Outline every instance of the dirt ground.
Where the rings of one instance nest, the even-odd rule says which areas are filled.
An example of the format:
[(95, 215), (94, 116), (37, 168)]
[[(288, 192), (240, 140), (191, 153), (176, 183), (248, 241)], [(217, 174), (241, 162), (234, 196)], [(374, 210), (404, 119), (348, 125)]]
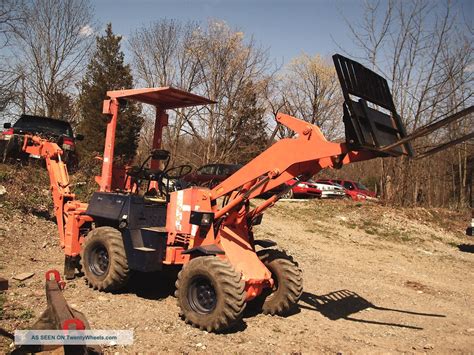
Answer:
[[(103, 350), (109, 353), (155, 351), (177, 353), (245, 353), (249, 352), (286, 353), (474, 353), (474, 285), (473, 281), (474, 241), (463, 234), (469, 215), (442, 210), (410, 209), (392, 209), (381, 206), (338, 201), (294, 202), (281, 202), (265, 215), (261, 226), (256, 227), (257, 236), (273, 239), (296, 258), (304, 273), (304, 292), (294, 314), (284, 318), (247, 312), (242, 323), (237, 329), (225, 334), (216, 335), (194, 329), (179, 319), (174, 293), (174, 281), (162, 274), (141, 275), (126, 292), (119, 294), (100, 293), (86, 287), (83, 277), (68, 283), (64, 293), (70, 305), (85, 313), (93, 329), (134, 329), (134, 345), (129, 347), (110, 347)], [(43, 276), (46, 270), (56, 268), (62, 271), (63, 256), (59, 248), (55, 223), (41, 217), (0, 210), (0, 275), (9, 279), (10, 288), (1, 298), (0, 328), (10, 331), (27, 328), (46, 306)], [(22, 282), (12, 280), (12, 276), (24, 272), (36, 272), (33, 277)], [(0, 338), (0, 352), (8, 351), (10, 342), (7, 338)]]

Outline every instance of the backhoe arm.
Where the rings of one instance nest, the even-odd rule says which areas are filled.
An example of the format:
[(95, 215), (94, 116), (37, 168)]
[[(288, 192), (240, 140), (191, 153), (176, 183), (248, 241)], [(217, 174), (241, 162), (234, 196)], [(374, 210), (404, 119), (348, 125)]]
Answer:
[(22, 147), (22, 151), (31, 155), (38, 156), (45, 160), (47, 169), (49, 174), (50, 184), (50, 189), (52, 194), (54, 206), (54, 213), (56, 218), (62, 247), (64, 247), (65, 229), (65, 220), (64, 207), (67, 202), (74, 200), (75, 195), (71, 193), (69, 186), (70, 182), (66, 165), (61, 159), (63, 151), (57, 144), (37, 136), (25, 135)]

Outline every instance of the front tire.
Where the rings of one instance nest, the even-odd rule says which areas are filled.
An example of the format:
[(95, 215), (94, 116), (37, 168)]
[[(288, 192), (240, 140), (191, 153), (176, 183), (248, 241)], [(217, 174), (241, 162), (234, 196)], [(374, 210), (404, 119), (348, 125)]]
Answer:
[(254, 307), (260, 308), (264, 314), (277, 315), (285, 315), (296, 305), (303, 291), (303, 285), (302, 272), (292, 257), (283, 251), (272, 249), (267, 249), (256, 252), (262, 263), (270, 270), (273, 279), (275, 283), (273, 289), (267, 289), (253, 301)]
[(176, 295), (181, 317), (188, 323), (203, 330), (210, 332), (219, 332), (232, 327), (241, 319), (246, 305), (245, 300), (246, 296), (245, 289), (245, 284), (239, 273), (237, 273), (229, 263), (214, 256), (204, 256), (193, 259), (184, 265), (178, 276), (176, 283)]
[(125, 287), (129, 280), (131, 271), (129, 269), (121, 233), (117, 229), (110, 227), (98, 227), (89, 232), (86, 238), (81, 255), (81, 260), (86, 280), (89, 286), (96, 290), (108, 292), (117, 291)]

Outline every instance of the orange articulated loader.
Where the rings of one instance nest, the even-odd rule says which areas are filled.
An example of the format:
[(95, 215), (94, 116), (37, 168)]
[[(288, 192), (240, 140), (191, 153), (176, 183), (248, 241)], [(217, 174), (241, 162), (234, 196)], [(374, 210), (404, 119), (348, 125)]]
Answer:
[[(25, 138), (24, 151), (45, 157), (49, 171), (61, 244), (66, 256), (66, 276), (72, 276), (81, 263), (88, 285), (100, 291), (117, 291), (125, 286), (135, 270), (144, 272), (161, 270), (164, 265), (182, 265), (176, 284), (176, 294), (182, 316), (186, 322), (208, 331), (223, 331), (239, 321), (247, 303), (252, 301), (268, 314), (284, 314), (297, 303), (303, 290), (302, 273), (294, 259), (283, 251), (271, 248), (277, 244), (269, 240), (255, 240), (252, 230), (260, 222), (264, 211), (275, 203), (285, 191), (272, 196), (253, 209), (249, 200), (292, 179), (304, 181), (324, 168), (337, 168), (349, 163), (384, 156), (413, 155), (409, 142), (398, 143), (407, 136), (395, 109), (387, 81), (362, 65), (336, 54), (334, 59), (345, 98), (343, 119), (346, 127), (346, 143), (334, 143), (327, 141), (317, 126), (282, 113), (277, 116), (278, 122), (298, 134), (293, 138), (280, 140), (213, 189), (195, 187), (179, 190), (169, 182), (180, 178), (191, 170), (187, 165), (168, 168), (169, 152), (161, 149), (162, 130), (169, 120), (165, 110), (191, 106), (213, 104), (211, 100), (172, 88), (158, 88), (109, 91), (102, 111), (110, 117), (107, 128), (101, 176), (96, 178), (99, 188), (88, 204), (77, 201), (70, 191), (67, 171), (61, 160), (61, 150), (54, 144), (35, 137)], [(156, 122), (150, 167), (145, 164), (125, 170), (113, 165), (115, 132), (120, 103), (128, 99), (156, 106)], [(159, 190), (165, 199), (157, 199)], [(144, 182), (147, 187), (140, 193)]]

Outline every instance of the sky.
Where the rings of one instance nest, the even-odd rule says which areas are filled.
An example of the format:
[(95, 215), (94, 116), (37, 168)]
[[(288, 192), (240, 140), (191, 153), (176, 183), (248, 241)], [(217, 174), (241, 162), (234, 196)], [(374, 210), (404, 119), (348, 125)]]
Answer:
[(270, 55), (277, 63), (281, 64), (302, 53), (313, 54), (331, 55), (338, 51), (338, 44), (347, 51), (354, 49), (343, 17), (360, 18), (362, 11), (362, 2), (357, 0), (342, 0), (336, 1), (324, 0), (253, 0), (144, 0), (103, 0), (93, 2), (95, 9), (95, 14), (102, 27), (108, 22), (112, 22), (114, 32), (121, 34), (127, 38), (134, 29), (162, 18), (197, 21), (205, 23), (210, 19), (224, 20), (230, 26), (244, 32), (248, 36), (253, 36), (257, 43), (269, 49)]
[[(327, 57), (342, 50), (356, 57), (359, 50), (352, 41), (346, 20), (354, 24), (362, 22), (363, 14), (364, 0), (170, 0), (94, 0), (93, 4), (99, 27), (103, 29), (108, 22), (112, 22), (114, 32), (122, 35), (126, 39), (137, 28), (162, 18), (196, 21), (204, 23), (211, 19), (223, 20), (232, 27), (254, 38), (258, 44), (269, 50), (270, 56), (278, 66), (303, 53), (311, 55), (319, 54)], [(455, 7), (470, 19), (474, 13), (474, 0), (454, 0)], [(445, 2), (442, 0), (428, 0), (434, 5)], [(381, 0), (381, 6), (385, 6), (387, 0)], [(127, 55), (126, 45), (124, 49)]]

